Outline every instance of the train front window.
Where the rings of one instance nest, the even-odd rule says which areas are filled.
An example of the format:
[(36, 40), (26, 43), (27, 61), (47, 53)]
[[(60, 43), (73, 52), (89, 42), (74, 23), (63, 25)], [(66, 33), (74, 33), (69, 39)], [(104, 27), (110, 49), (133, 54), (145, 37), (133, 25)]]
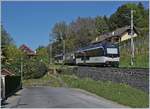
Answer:
[(107, 52), (106, 56), (110, 57), (114, 57), (112, 58), (117, 57), (119, 56), (118, 48), (107, 48)]
[(118, 54), (118, 49), (116, 48), (107, 48), (107, 54)]

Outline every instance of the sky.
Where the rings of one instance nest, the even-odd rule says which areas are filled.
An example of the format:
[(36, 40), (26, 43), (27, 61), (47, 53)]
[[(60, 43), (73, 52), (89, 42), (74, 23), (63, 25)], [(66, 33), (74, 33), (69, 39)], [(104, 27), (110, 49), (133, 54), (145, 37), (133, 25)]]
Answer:
[[(15, 44), (19, 47), (20, 45), (25, 44), (34, 50), (41, 45), (45, 46), (48, 45), (49, 41), (49, 33), (51, 33), (52, 28), (56, 22), (64, 21), (68, 23), (76, 19), (80, 16), (81, 17), (88, 17), (105, 16), (103, 15), (109, 16), (115, 12), (119, 6), (128, 2), (130, 1), (90, 1), (86, 2), (80, 1), (68, 1), (64, 2), (60, 1), (35, 1), (3, 1), (1, 4), (1, 21), (4, 27), (14, 40)], [(141, 1), (146, 8), (148, 8), (148, 2)], [(135, 2), (133, 3), (139, 3), (137, 2), (133, 1)]]

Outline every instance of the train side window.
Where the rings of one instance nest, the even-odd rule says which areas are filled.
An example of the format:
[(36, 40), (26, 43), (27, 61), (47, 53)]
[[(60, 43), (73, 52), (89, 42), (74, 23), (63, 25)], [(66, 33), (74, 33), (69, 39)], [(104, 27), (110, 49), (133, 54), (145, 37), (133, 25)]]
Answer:
[(81, 57), (82, 62), (85, 58), (83, 57)]
[(89, 60), (89, 56), (84, 57), (87, 59), (85, 60)]
[(99, 56), (103, 56), (104, 54), (104, 50), (101, 48), (98, 49), (99, 55)]
[(81, 58), (82, 62), (84, 60), (89, 60), (90, 59), (89, 56), (82, 56)]
[(97, 48), (99, 49), (90, 50), (86, 52), (87, 56), (91, 57), (102, 56), (104, 55), (104, 52), (102, 48)]

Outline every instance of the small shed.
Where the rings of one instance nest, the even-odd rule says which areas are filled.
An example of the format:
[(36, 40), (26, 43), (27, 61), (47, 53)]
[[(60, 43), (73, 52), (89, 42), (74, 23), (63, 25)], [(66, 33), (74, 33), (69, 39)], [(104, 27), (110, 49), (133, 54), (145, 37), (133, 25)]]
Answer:
[(5, 77), (8, 76), (13, 76), (14, 74), (10, 71), (4, 68), (1, 70), (1, 101), (5, 100)]

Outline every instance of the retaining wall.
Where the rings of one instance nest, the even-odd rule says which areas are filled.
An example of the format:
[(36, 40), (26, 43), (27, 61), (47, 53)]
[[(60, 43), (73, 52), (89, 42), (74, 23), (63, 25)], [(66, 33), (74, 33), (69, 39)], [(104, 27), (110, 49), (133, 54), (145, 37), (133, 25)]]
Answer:
[(97, 80), (110, 81), (118, 83), (124, 83), (136, 88), (140, 89), (144, 91), (149, 92), (149, 69), (137, 69), (121, 68), (112, 68), (106, 67), (102, 68), (90, 67), (69, 67), (65, 69), (61, 69), (61, 71), (60, 70), (60, 69), (57, 71), (61, 72), (68, 74), (74, 74), (79, 77), (81, 78), (86, 77), (93, 78), (91, 79)]

